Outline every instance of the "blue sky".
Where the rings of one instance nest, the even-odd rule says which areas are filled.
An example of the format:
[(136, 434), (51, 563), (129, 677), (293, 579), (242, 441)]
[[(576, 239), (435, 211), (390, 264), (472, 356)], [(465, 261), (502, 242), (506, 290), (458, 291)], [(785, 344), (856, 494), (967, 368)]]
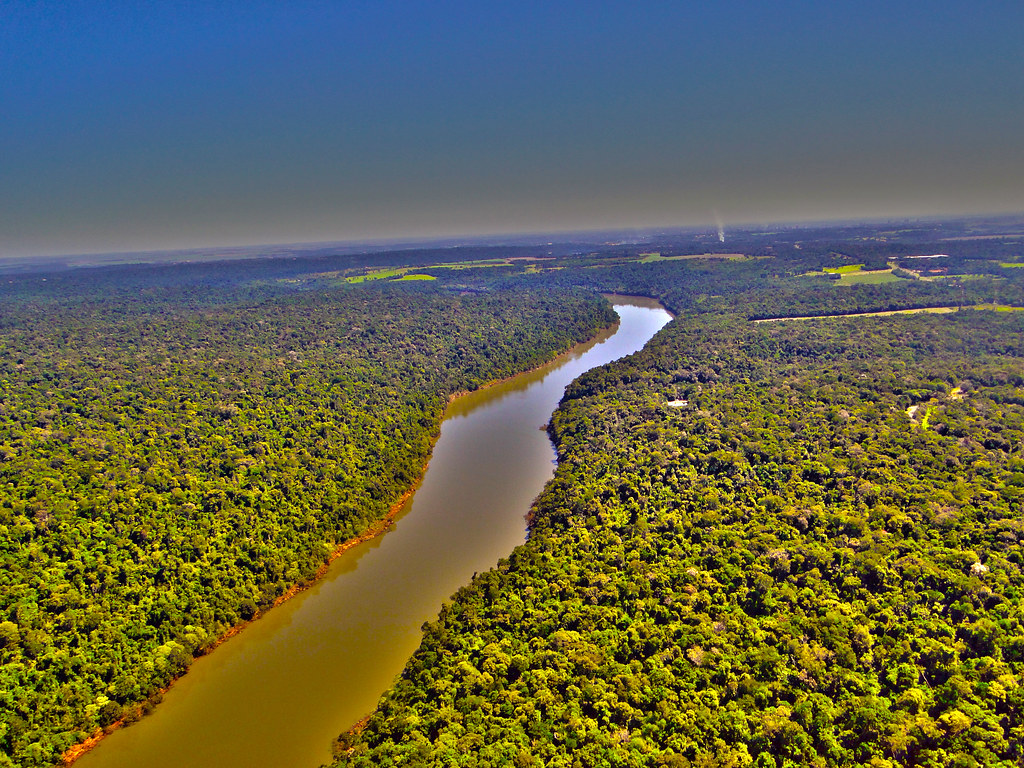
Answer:
[(0, 2), (0, 257), (259, 243), (702, 224), (720, 214), (727, 222), (1024, 211), (1024, 3), (1016, 2), (638, 2), (166, 2)]

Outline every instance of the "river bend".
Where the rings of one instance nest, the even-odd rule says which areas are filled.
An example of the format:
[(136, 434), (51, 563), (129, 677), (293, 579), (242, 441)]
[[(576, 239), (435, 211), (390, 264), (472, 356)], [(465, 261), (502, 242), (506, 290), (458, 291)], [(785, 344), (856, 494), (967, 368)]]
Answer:
[(652, 300), (611, 297), (620, 318), (619, 326), (574, 349), (547, 366), (455, 400), (448, 409), (422, 484), (400, 513), (391, 531), (342, 554), (318, 583), (274, 609), (208, 655), (196, 660), (187, 674), (173, 685), (153, 713), (133, 726), (115, 732), (79, 760), (75, 768), (282, 768), (314, 768), (329, 760), (333, 738), (371, 711), (419, 644), (423, 622), (435, 618), (443, 601), (478, 573), (492, 567), (526, 539), (525, 514), (554, 471), (555, 452), (542, 426), (548, 421), (567, 384), (586, 371), (639, 350), (671, 317)]

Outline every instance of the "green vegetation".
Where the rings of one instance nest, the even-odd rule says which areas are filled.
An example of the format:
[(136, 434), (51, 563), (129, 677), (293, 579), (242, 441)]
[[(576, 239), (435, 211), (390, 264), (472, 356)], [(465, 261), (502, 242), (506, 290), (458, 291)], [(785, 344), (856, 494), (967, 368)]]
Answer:
[(356, 284), (366, 281), (392, 279), (403, 275), (409, 270), (401, 269), (384, 269), (380, 270), (371, 271), (365, 274), (347, 277), (345, 279), (347, 283)]
[[(361, 274), (345, 276), (345, 282), (352, 284), (358, 284), (366, 281), (379, 280), (431, 280), (436, 278), (428, 274), (418, 273), (409, 274), (411, 268), (390, 268), (365, 271)], [(465, 261), (433, 264), (429, 266), (433, 269), (462, 270), (513, 266), (514, 262), (509, 259), (481, 259)], [(337, 277), (340, 273), (322, 273), (308, 276), (312, 278)], [(528, 268), (527, 271), (535, 271)]]
[(458, 262), (454, 262), (442, 265), (437, 265), (437, 267), (457, 270), (461, 269), (480, 268), (503, 266), (510, 266), (513, 262), (507, 259), (478, 259)]
[[(625, 267), (598, 276), (563, 270), (557, 280), (588, 280), (606, 290), (638, 290), (661, 296), (679, 316), (640, 353), (584, 375), (570, 387), (551, 425), (561, 459), (555, 479), (534, 506), (530, 541), (461, 591), (426, 628), (421, 647), (363, 728), (338, 739), (339, 766), (431, 765), (924, 766), (1019, 765), (1024, 759), (1024, 629), (1020, 542), (1024, 536), (1024, 319), (1017, 313), (922, 314), (755, 325), (731, 307), (758, 313), (814, 306), (823, 315), (842, 308), (878, 309), (897, 296), (954, 296), (914, 282), (831, 291), (830, 287), (797, 289), (786, 274), (751, 276), (749, 264), (722, 265), (714, 280), (704, 280), (706, 266), (692, 262), (654, 277)], [(928, 421), (916, 426), (906, 411), (923, 403)]]
[(986, 310), (1000, 312), (1013, 312), (1024, 311), (1024, 307), (988, 303), (990, 304), (981, 304), (973, 305), (970, 309), (981, 310)]
[[(844, 317), (850, 318), (863, 317), (883, 317), (887, 316), (925, 313), (936, 314), (942, 314), (957, 311), (957, 307), (926, 307), (917, 309), (885, 310), (857, 313), (850, 313), (846, 314), (788, 317), (757, 319), (753, 321), (759, 323), (785, 321), (797, 321)], [(970, 307), (973, 309), (981, 307)]]
[[(1021, 543), (1024, 539), (1024, 313), (1007, 311), (844, 318), (848, 315), (971, 306), (1024, 307), (1024, 270), (1007, 269), (1017, 244), (952, 240), (942, 227), (900, 234), (912, 243), (864, 230), (730, 234), (729, 248), (749, 258), (709, 253), (714, 235), (629, 246), (451, 248), (168, 266), (148, 265), (8, 276), (0, 295), (0, 766), (50, 766), (69, 746), (122, 717), (133, 719), (216, 638), (312, 576), (337, 544), (379, 521), (423, 468), (449, 395), (536, 365), (608, 323), (612, 316), (595, 291), (657, 296), (677, 317), (642, 353), (590, 373), (571, 386), (551, 426), (561, 459), (555, 480), (536, 503), (529, 542), (457, 594), (427, 630), (421, 647), (362, 732), (339, 740), (344, 764), (790, 766), (1017, 765), (1024, 761), (1024, 640)], [(874, 279), (890, 262), (940, 249), (947, 280)], [(751, 323), (751, 319), (817, 317), (805, 323)]]
[(893, 270), (875, 270), (873, 271), (862, 271), (843, 273), (837, 283), (840, 286), (846, 286), (866, 284), (880, 284), (898, 282), (902, 277), (895, 274)]
[(912, 279), (918, 276), (907, 270), (895, 268), (863, 270), (864, 264), (849, 264), (836, 267), (825, 267), (818, 271), (807, 272), (805, 276), (830, 276), (835, 285), (845, 287), (860, 285), (882, 284), (896, 282), (902, 279)]
[(553, 296), (520, 289), (461, 297), (430, 290), (432, 284), (382, 283), (335, 291), (315, 291), (248, 304), (211, 302), (191, 309), (178, 300), (39, 302), (7, 307), (0, 321), (0, 624), (0, 765), (51, 765), (72, 744), (123, 717), (134, 718), (163, 687), (231, 627), (254, 616), (294, 586), (310, 579), (336, 546), (381, 519), (421, 472), (450, 394), (533, 367), (611, 322), (614, 316), (598, 297), (570, 291)]
[(651, 263), (665, 261), (671, 261), (697, 259), (719, 259), (728, 260), (743, 259), (747, 257), (741, 253), (714, 253), (692, 254), (669, 256), (665, 256), (656, 252), (638, 254), (640, 263)]
[[(1018, 765), (1024, 755), (1024, 628), (1021, 623), (1020, 505), (1024, 499), (1024, 463), (1016, 449), (1024, 438), (1024, 331), (1020, 317), (962, 314), (755, 327), (732, 315), (679, 319), (641, 354), (583, 377), (569, 391), (553, 423), (561, 461), (556, 479), (537, 503), (530, 542), (458, 594), (426, 630), (423, 644), (362, 733), (342, 739), (346, 765), (755, 765)], [(930, 430), (913, 429), (903, 412), (907, 405), (956, 383), (964, 381), (965, 397), (932, 406)], [(677, 397), (690, 401), (686, 410), (663, 407)]]

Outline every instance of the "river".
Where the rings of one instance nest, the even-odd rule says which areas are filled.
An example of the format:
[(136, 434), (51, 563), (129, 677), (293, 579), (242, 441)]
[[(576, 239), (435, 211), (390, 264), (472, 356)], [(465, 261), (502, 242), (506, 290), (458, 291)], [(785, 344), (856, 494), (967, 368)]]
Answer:
[(173, 685), (153, 713), (130, 727), (114, 732), (76, 763), (76, 768), (265, 768), (315, 768), (330, 760), (331, 740), (372, 710), (420, 642), (422, 623), (435, 617), (443, 601), (478, 573), (492, 567), (526, 539), (526, 512), (554, 471), (555, 452), (543, 429), (568, 383), (588, 370), (639, 350), (671, 317), (652, 300), (611, 297), (620, 318), (618, 326), (542, 368), (456, 399), (449, 407), (423, 481), (386, 534), (343, 553), (318, 583), (272, 610), (211, 653), (196, 660), (187, 674)]

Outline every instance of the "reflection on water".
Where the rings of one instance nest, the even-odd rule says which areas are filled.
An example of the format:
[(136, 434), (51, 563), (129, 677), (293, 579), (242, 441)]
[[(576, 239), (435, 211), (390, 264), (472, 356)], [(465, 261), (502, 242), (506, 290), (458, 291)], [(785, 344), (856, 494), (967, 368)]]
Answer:
[(371, 710), (419, 643), (421, 623), (435, 617), (443, 600), (524, 541), (526, 510), (553, 473), (554, 451), (541, 427), (548, 421), (567, 384), (587, 370), (638, 350), (670, 317), (662, 308), (615, 296), (620, 325), (546, 367), (460, 398), (451, 404), (423, 482), (387, 534), (343, 553), (317, 584), (273, 610), (206, 657), (197, 660), (187, 675), (176, 683), (153, 713), (132, 727), (115, 732), (76, 764), (81, 768), (228, 768), (235, 766), (250, 768), (313, 768), (330, 759), (331, 740)]

